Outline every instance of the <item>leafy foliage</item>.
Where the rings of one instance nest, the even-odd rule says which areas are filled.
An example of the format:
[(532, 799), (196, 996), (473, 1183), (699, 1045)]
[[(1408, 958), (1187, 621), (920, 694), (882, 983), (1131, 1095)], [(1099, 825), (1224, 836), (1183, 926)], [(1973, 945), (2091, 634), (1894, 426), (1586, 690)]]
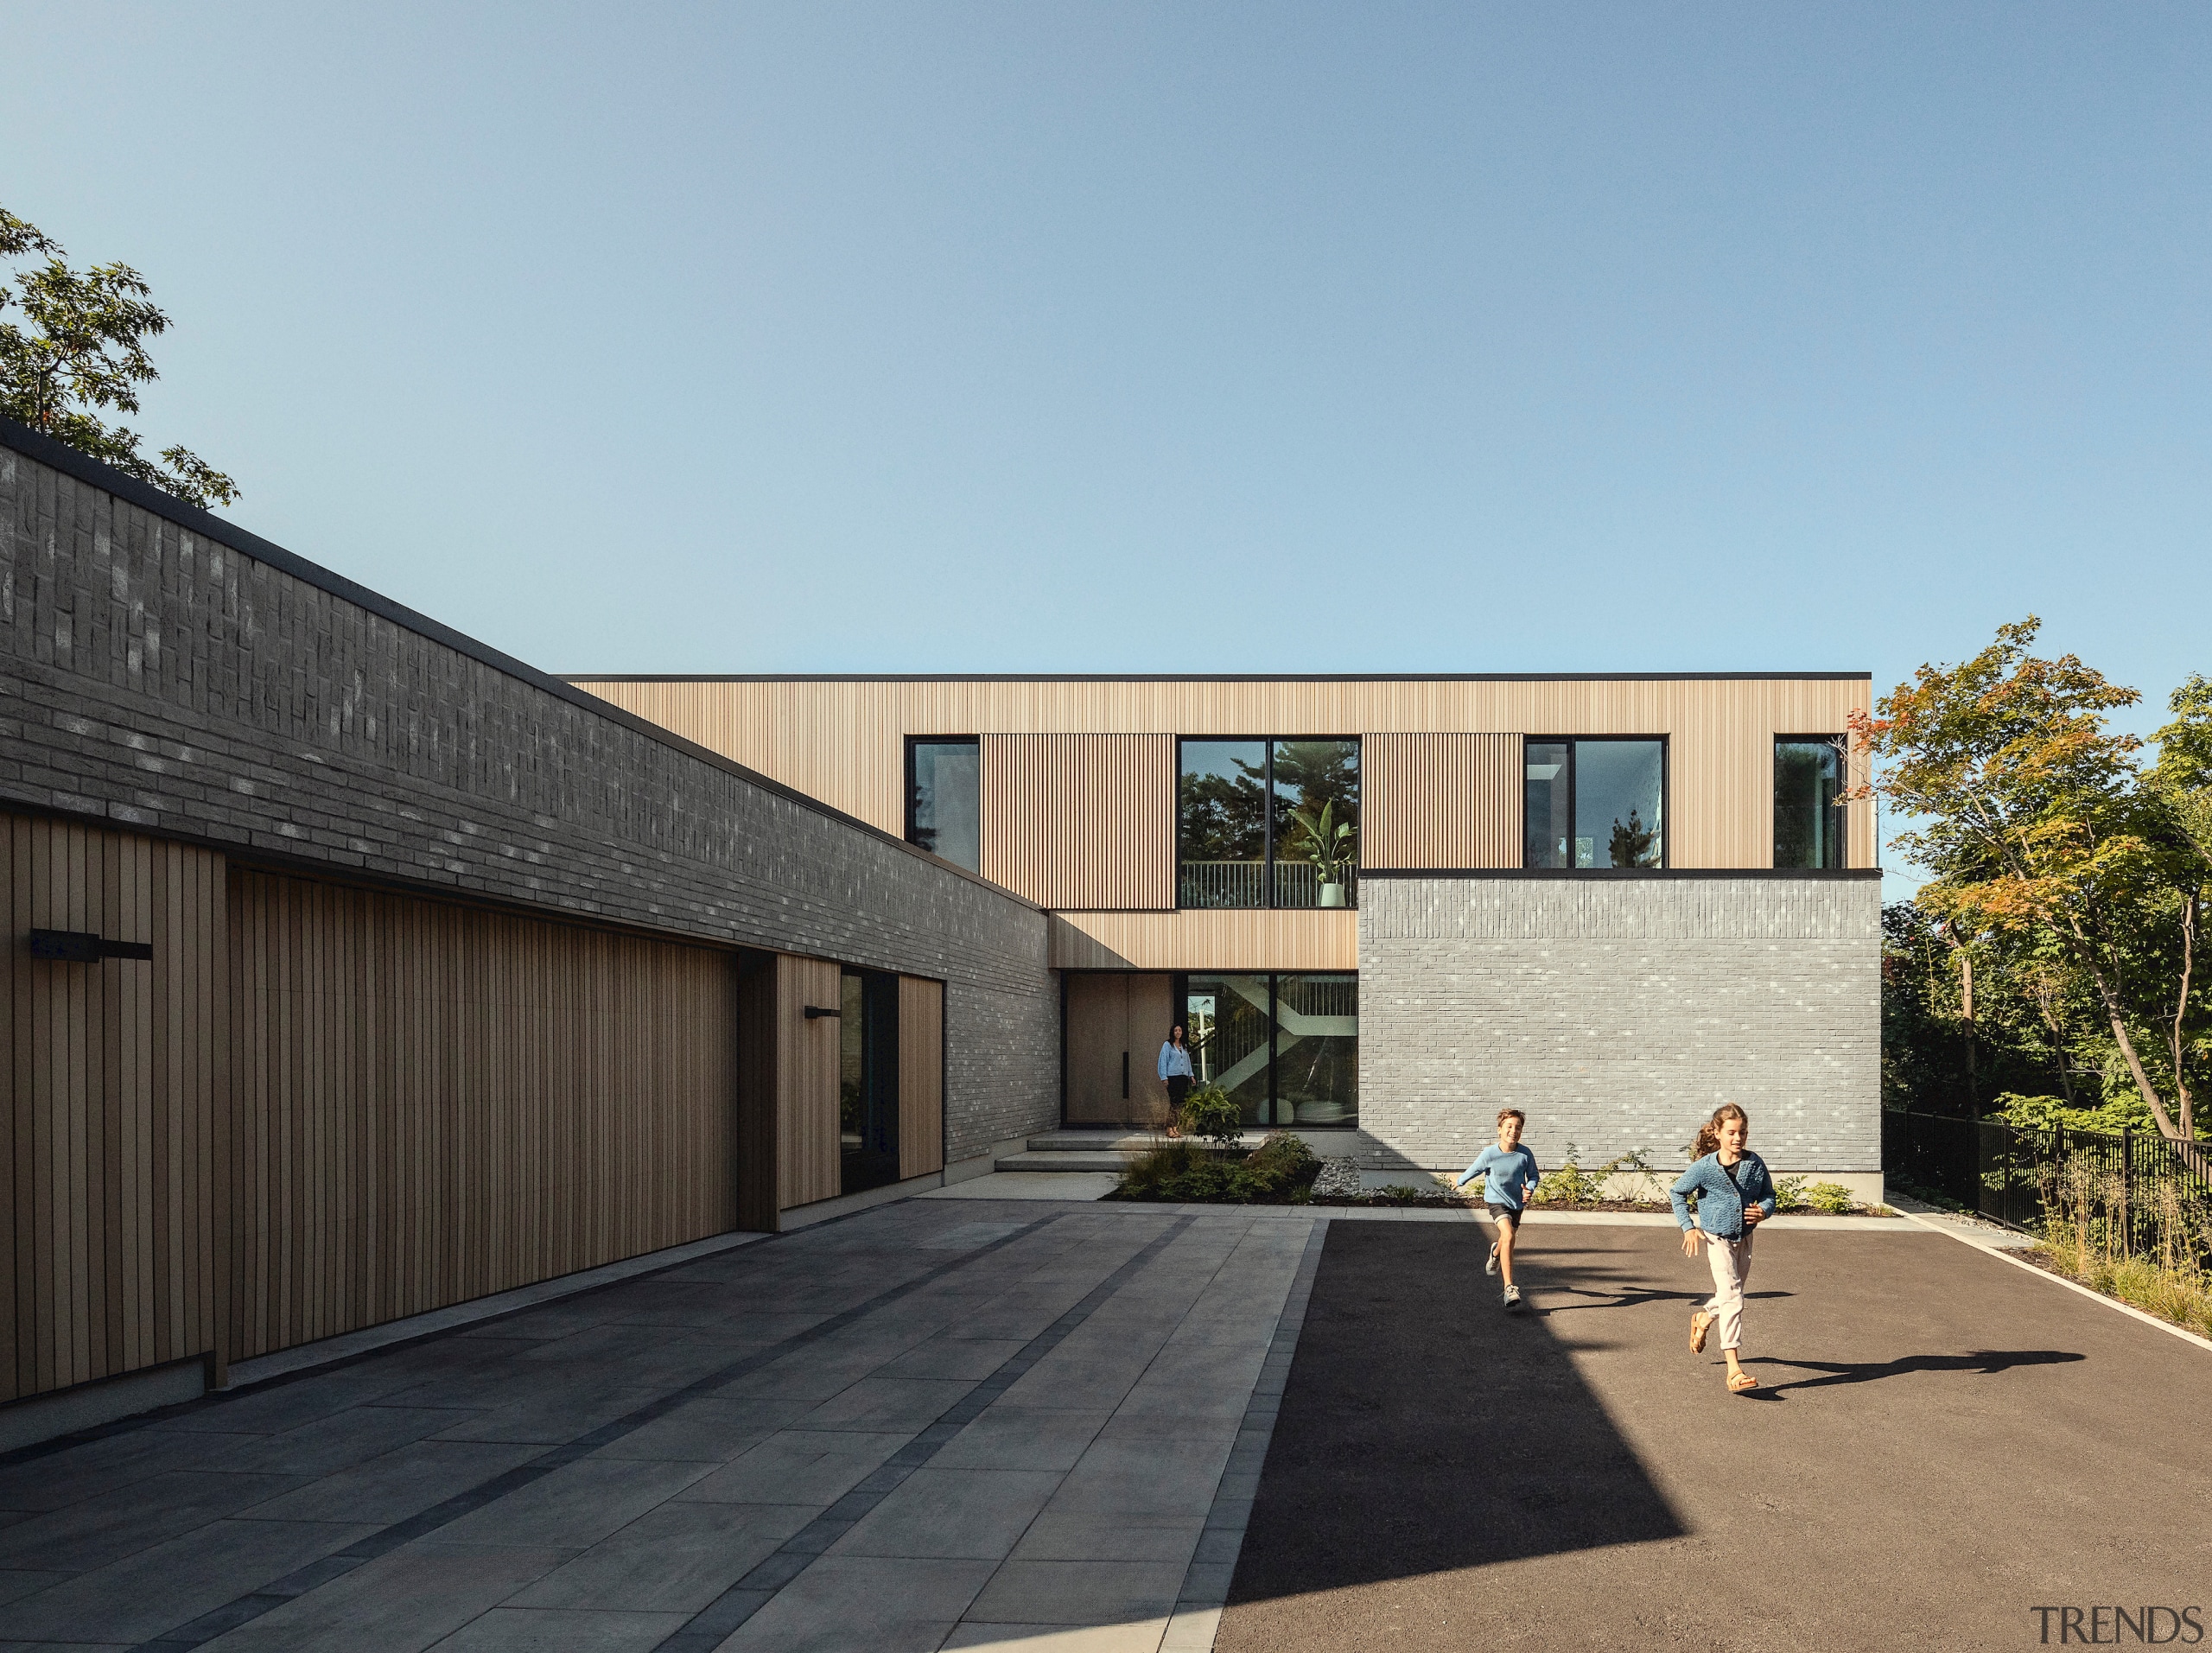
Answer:
[[(2108, 728), (2107, 715), (2140, 698), (2069, 654), (2050, 660), (2031, 653), (2039, 624), (2034, 618), (2000, 627), (1991, 646), (1958, 666), (1926, 666), (1853, 723), (1855, 748), (1889, 762), (1872, 786), (1919, 823), (1894, 843), (1936, 875), (1915, 900), (1929, 926), (1885, 960), (1885, 987), (1895, 988), (1899, 958), (1915, 967), (1923, 1018), (1958, 1025), (1970, 1108), (1979, 1108), (1977, 1060), (1983, 1048), (2005, 1047), (2036, 1059), (2070, 1101), (2076, 1078), (2094, 1075), (2107, 1093), (2116, 1068), (2167, 1136), (2193, 1135), (2192, 1079), (2208, 1055), (2194, 952), (2202, 887), (2212, 866), (2212, 691), (2198, 678), (2175, 693), (2157, 767), (2144, 769), (2139, 739)], [(1957, 989), (1936, 986), (1936, 944)]]
[(1187, 1138), (1167, 1141), (1134, 1160), (1123, 1172), (1118, 1192), (1123, 1199), (1179, 1202), (1302, 1202), (1319, 1168), (1319, 1160), (1304, 1141), (1291, 1133), (1272, 1133), (1261, 1147), (1239, 1160), (1206, 1150)]
[[(162, 449), (159, 465), (141, 455), (138, 433), (99, 416), (108, 410), (132, 415), (141, 411), (137, 387), (157, 378), (145, 343), (168, 329), (168, 317), (151, 302), (150, 289), (137, 270), (118, 262), (73, 270), (62, 247), (30, 224), (0, 207), (0, 259), (23, 259), (25, 266), (0, 279), (0, 412), (197, 506), (231, 502), (239, 495), (234, 481), (179, 445)], [(22, 325), (7, 315), (11, 306), (22, 312)]]
[(1834, 1182), (1814, 1180), (1801, 1175), (1779, 1178), (1775, 1182), (1777, 1211), (1808, 1211), (1834, 1215), (1849, 1214), (1857, 1206), (1848, 1189)]
[(1586, 1168), (1580, 1164), (1578, 1146), (1570, 1141), (1567, 1145), (1560, 1167), (1540, 1178), (1536, 1189), (1529, 1197), (1529, 1204), (1575, 1206), (1593, 1204), (1609, 1198), (1605, 1191), (1610, 1179), (1618, 1173), (1636, 1173), (1649, 1178), (1652, 1172), (1647, 1150), (1638, 1149), (1618, 1156), (1596, 1167)]
[(1232, 1148), (1241, 1140), (1243, 1126), (1242, 1106), (1217, 1084), (1207, 1084), (1192, 1090), (1186, 1098), (1178, 1116), (1178, 1124), (1186, 1137), (1206, 1139), (1223, 1148)]

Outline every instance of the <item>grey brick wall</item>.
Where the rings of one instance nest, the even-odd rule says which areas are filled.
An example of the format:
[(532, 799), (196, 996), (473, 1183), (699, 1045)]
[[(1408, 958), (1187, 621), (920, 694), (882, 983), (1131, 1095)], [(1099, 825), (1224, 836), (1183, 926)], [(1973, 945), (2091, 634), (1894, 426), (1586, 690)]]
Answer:
[(1058, 992), (1046, 963), (1046, 919), (1035, 908), (267, 544), (8, 426), (0, 429), (0, 800), (91, 817), (290, 861), (709, 940), (773, 948), (946, 980), (948, 1152), (956, 1159), (1058, 1122)]
[(1493, 1135), (1496, 1110), (1510, 1104), (1529, 1111), (1529, 1142), (1548, 1169), (1572, 1139), (1588, 1164), (1643, 1148), (1659, 1167), (1678, 1167), (1698, 1122), (1722, 1101), (1735, 1100), (1751, 1116), (1753, 1145), (1778, 1172), (1872, 1173), (1879, 1171), (1879, 878), (1749, 878), (1719, 875), (1642, 879), (1374, 878), (1362, 880), (1359, 917), (1361, 1128), (1378, 1160), (1435, 1167), (1464, 1166)]

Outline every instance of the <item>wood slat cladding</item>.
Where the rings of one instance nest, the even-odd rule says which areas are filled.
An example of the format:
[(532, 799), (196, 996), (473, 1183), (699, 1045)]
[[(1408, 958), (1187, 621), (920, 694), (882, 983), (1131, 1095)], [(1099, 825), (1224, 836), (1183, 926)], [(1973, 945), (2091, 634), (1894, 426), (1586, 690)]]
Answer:
[(838, 1017), (806, 1018), (808, 1006), (836, 1011), (841, 1008), (842, 972), (837, 963), (780, 954), (775, 961), (778, 1107), (778, 1209), (787, 1210), (840, 1194), (842, 1179), (839, 1117), (842, 1021)]
[[(1772, 866), (1772, 747), (1776, 735), (1842, 733), (1851, 711), (1872, 703), (1866, 677), (1624, 678), (1160, 682), (1156, 681), (629, 682), (575, 678), (578, 686), (895, 834), (904, 831), (904, 737), (908, 734), (1216, 734), (1505, 732), (1530, 735), (1666, 735), (1670, 742), (1669, 864), (1678, 868), (1757, 868)], [(1849, 807), (1849, 865), (1875, 865), (1872, 810), (1861, 803)]]
[(980, 737), (982, 816), (981, 871), (984, 876), (1046, 907), (1166, 911), (1174, 906), (1176, 748), (1173, 736), (1155, 734), (985, 734)]
[(1169, 913), (1081, 912), (1052, 915), (1049, 960), (1055, 969), (1092, 970), (1350, 970), (1357, 969), (1357, 914), (1353, 910), (1196, 910)]
[(1462, 733), (1372, 734), (1362, 737), (1362, 865), (1386, 868), (1517, 868), (1522, 859), (1522, 738), (1517, 734)]
[[(226, 1020), (224, 861), (205, 850), (62, 820), (0, 814), (0, 906), (10, 926), (0, 978), (0, 1056), (6, 1063), (4, 1108), (0, 1108), (0, 1180), (12, 1207), (0, 1227), (0, 1275), (10, 1287), (0, 1316), (0, 1399), (14, 1399), (193, 1356), (213, 1355), (220, 1382), (223, 1314), (228, 1280), (222, 1166), (227, 1158), (226, 1076), (219, 1031)], [(151, 944), (154, 957), (80, 963), (32, 957), (28, 938), (32, 928), (92, 932), (110, 941)]]
[(900, 1178), (924, 1176), (944, 1169), (943, 1078), (944, 1074), (944, 983), (904, 976), (899, 981), (899, 1115)]
[(233, 867), (229, 880), (238, 1289), (232, 1307), (234, 1353), (248, 1357), (725, 1231), (734, 1225), (735, 970), (728, 953)]

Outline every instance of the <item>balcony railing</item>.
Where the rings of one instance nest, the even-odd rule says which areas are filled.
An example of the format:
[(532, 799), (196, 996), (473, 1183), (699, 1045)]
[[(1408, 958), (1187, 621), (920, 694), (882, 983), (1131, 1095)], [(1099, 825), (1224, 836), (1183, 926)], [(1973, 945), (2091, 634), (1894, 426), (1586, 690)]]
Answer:
[[(1186, 861), (1181, 862), (1179, 906), (1187, 909), (1313, 908), (1323, 906), (1318, 868), (1311, 861), (1280, 861), (1274, 864), (1274, 899), (1270, 902), (1268, 893), (1268, 863), (1262, 861)], [(1357, 906), (1357, 868), (1347, 866), (1342, 869), (1344, 907)]]

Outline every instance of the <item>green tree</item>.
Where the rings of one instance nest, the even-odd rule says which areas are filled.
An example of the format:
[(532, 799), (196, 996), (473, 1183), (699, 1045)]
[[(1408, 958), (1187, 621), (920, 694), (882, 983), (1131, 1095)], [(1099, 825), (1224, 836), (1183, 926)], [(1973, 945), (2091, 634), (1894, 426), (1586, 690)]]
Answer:
[[(24, 261), (22, 267), (0, 274), (0, 412), (203, 509), (239, 497), (234, 480), (178, 445), (162, 450), (159, 464), (142, 455), (138, 433), (101, 418), (103, 411), (140, 412), (137, 386), (158, 378), (144, 345), (170, 326), (140, 273), (120, 262), (73, 270), (61, 247), (30, 224), (0, 207), (0, 259)], [(24, 326), (7, 315), (11, 307), (21, 310)]]
[(1986, 939), (2015, 950), (2046, 943), (2050, 960), (2086, 983), (2125, 1071), (2168, 1138), (2192, 1135), (2189, 1043), (2190, 928), (2202, 858), (2192, 850), (2171, 791), (2144, 776), (2137, 738), (2109, 730), (2107, 715), (2140, 698), (2069, 655), (2051, 661), (2029, 652), (2040, 626), (2034, 618), (2001, 627), (1992, 646), (1959, 666), (1926, 666), (1853, 723), (1858, 749), (1889, 761), (1874, 788), (1924, 824), (1894, 841), (1908, 857), (1936, 874), (1916, 900), (1963, 944)]

